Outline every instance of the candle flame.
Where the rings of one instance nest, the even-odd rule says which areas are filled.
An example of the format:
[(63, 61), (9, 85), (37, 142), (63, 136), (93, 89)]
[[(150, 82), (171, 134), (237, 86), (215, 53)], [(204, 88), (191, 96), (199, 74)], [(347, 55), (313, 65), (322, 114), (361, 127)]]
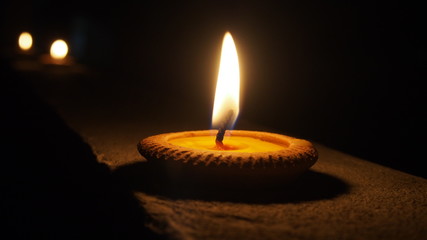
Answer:
[(68, 46), (66, 42), (63, 40), (59, 39), (55, 41), (54, 41), (50, 49), (50, 54), (53, 59), (60, 60), (64, 59), (68, 53)]
[(215, 128), (221, 127), (225, 125), (228, 129), (232, 127), (237, 119), (239, 111), (240, 78), (239, 65), (237, 51), (231, 34), (227, 32), (224, 37), (223, 42), (218, 76), (212, 118), (212, 126)]
[(20, 35), (18, 40), (18, 44), (21, 50), (27, 51), (32, 47), (33, 41), (31, 34), (27, 32), (22, 32)]

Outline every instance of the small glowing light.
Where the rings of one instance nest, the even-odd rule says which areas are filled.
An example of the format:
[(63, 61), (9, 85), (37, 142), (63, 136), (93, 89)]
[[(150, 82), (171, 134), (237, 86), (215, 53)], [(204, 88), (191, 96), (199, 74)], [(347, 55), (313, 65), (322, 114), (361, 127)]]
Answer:
[(54, 41), (50, 49), (50, 54), (53, 59), (60, 60), (65, 58), (68, 52), (68, 46), (66, 42), (63, 40), (59, 39), (55, 41)]
[(240, 78), (239, 65), (237, 51), (231, 34), (227, 32), (224, 37), (223, 42), (218, 76), (212, 118), (212, 126), (217, 127), (221, 125), (228, 116), (226, 115), (231, 112), (233, 113), (229, 122), (232, 127), (237, 119), (239, 111)]
[(27, 32), (22, 32), (19, 37), (18, 42), (19, 46), (22, 50), (27, 51), (32, 47), (33, 41), (31, 34)]

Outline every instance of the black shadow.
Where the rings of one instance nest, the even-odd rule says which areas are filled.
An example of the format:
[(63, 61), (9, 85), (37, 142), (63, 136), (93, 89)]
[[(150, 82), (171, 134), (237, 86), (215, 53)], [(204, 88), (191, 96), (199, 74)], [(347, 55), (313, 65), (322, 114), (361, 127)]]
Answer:
[(310, 170), (301, 175), (296, 180), (281, 183), (277, 182), (273, 185), (254, 187), (225, 186), (225, 184), (221, 184), (220, 186), (199, 184), (191, 180), (180, 183), (170, 181), (167, 175), (160, 169), (145, 162), (139, 162), (120, 167), (113, 172), (114, 175), (134, 190), (165, 197), (173, 199), (193, 199), (209, 201), (224, 201), (263, 204), (274, 203), (282, 203), (311, 201), (334, 198), (349, 191), (349, 186), (341, 180), (332, 176), (322, 173)]
[[(0, 71), (2, 82), (0, 98), (0, 106), (3, 112), (0, 122), (2, 135), (1, 154), (0, 209), (2, 221), (0, 228), (3, 239), (84, 239), (88, 238), (101, 239), (163, 239), (144, 227), (146, 219), (146, 214), (130, 190), (115, 182), (108, 167), (98, 162), (89, 145), (84, 142), (81, 137), (68, 127), (53, 109), (34, 93), (28, 81), (29, 76), (17, 74), (5, 68)], [(45, 81), (41, 77), (38, 81)]]

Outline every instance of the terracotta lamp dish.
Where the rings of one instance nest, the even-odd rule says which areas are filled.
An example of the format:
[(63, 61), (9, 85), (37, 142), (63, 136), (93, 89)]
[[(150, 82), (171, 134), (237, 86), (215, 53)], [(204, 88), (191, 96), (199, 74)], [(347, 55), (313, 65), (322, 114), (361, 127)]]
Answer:
[(293, 179), (314, 165), (318, 158), (318, 152), (309, 141), (275, 133), (239, 130), (228, 131), (223, 141), (223, 146), (219, 147), (215, 142), (216, 130), (199, 130), (159, 134), (142, 139), (138, 144), (139, 153), (146, 158), (149, 164), (157, 166), (158, 170), (165, 172), (172, 182), (203, 182), (213, 184), (218, 184), (224, 181), (231, 184), (235, 183), (248, 185), (259, 184), (266, 182), (279, 182)]
[(197, 185), (203, 188), (209, 185), (223, 189), (230, 186), (251, 188), (257, 186), (264, 188), (293, 179), (311, 167), (318, 160), (318, 153), (311, 143), (305, 140), (274, 133), (254, 131), (232, 130), (239, 113), (240, 85), (240, 74), (238, 56), (234, 41), (230, 33), (226, 32), (224, 36), (212, 117), (212, 127), (216, 130), (207, 130), (176, 132), (159, 134), (145, 138), (138, 143), (138, 149), (141, 155), (147, 159), (148, 166), (153, 166), (153, 174), (164, 174), (158, 179), (168, 181), (172, 184), (180, 184), (184, 187), (190, 187)]

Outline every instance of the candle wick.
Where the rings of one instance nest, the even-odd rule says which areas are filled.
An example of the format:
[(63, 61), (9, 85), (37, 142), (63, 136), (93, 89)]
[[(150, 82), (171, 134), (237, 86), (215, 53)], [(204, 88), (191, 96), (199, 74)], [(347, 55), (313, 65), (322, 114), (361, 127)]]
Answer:
[(233, 110), (229, 110), (227, 113), (226, 118), (225, 116), (224, 120), (220, 126), (218, 130), (218, 132), (216, 136), (216, 145), (221, 149), (223, 149), (224, 146), (222, 141), (223, 141), (225, 133), (227, 129), (227, 128), (230, 124), (231, 119), (234, 113)]
[(219, 128), (218, 132), (216, 136), (216, 141), (217, 145), (219, 144), (223, 145), (222, 141), (223, 141), (226, 130), (226, 128), (221, 128), (223, 127)]

